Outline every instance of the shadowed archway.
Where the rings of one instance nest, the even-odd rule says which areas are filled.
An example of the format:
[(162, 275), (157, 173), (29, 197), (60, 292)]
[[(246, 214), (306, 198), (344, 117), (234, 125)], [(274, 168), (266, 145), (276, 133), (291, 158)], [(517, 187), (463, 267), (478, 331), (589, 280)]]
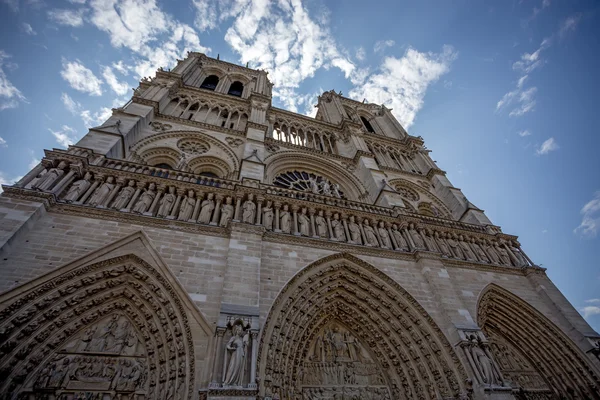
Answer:
[(285, 286), (276, 299), (267, 318), (261, 339), (259, 353), (259, 372), (263, 379), (261, 394), (275, 398), (293, 398), (344, 395), (378, 399), (423, 399), (456, 398), (465, 393), (464, 383), (467, 375), (450, 344), (431, 318), (415, 299), (384, 273), (367, 263), (349, 254), (336, 254), (322, 259), (303, 269)]

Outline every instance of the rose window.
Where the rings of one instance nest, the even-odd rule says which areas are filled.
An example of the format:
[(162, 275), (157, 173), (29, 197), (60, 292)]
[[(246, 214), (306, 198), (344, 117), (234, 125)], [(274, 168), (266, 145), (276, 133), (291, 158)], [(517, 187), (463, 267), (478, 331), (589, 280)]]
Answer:
[(337, 183), (334, 183), (323, 177), (312, 173), (308, 173), (304, 171), (299, 171), (295, 170), (282, 173), (277, 176), (274, 181), (274, 185), (285, 188), (305, 192), (341, 198), (345, 195)]
[(206, 143), (199, 140), (195, 140), (183, 140), (178, 143), (178, 148), (182, 151), (187, 154), (197, 155), (205, 153), (209, 150), (210, 146)]
[(396, 186), (396, 190), (401, 197), (406, 199), (410, 201), (417, 201), (419, 200), (419, 196), (417, 192), (407, 187), (403, 186)]

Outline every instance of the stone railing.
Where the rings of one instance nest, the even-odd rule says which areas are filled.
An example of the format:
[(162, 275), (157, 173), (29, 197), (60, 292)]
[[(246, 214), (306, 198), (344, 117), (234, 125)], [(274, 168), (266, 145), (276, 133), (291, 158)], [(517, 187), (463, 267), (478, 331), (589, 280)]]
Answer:
[(514, 237), (498, 233), (484, 233), (479, 226), (454, 222), (453, 226), (447, 221), (360, 203), (337, 198), (258, 184), (248, 186), (230, 181), (202, 177), (170, 170), (165, 177), (164, 170), (128, 162), (92, 157), (94, 164), (88, 164), (90, 154), (70, 152), (47, 152), (59, 156), (54, 160), (47, 158), (13, 188), (7, 187), (7, 196), (24, 189), (33, 197), (50, 193), (57, 203), (81, 206), (84, 215), (84, 208), (103, 209), (149, 217), (226, 228), (234, 221), (257, 226), (268, 232), (399, 252), (425, 252), (438, 253), (444, 258), (480, 263), (518, 267), (534, 265), (520, 249)]

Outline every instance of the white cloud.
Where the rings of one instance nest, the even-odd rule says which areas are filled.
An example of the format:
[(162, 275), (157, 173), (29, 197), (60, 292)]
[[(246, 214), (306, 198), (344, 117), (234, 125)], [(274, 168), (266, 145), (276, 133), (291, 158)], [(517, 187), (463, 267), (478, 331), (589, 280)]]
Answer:
[(8, 147), (8, 145), (6, 141), (6, 140), (1, 137), (0, 138), (0, 148), (3, 147)]
[(519, 136), (523, 137), (530, 136), (532, 133), (528, 130), (523, 130), (519, 132), (518, 131)]
[(84, 9), (73, 10), (65, 9), (55, 9), (49, 11), (48, 14), (49, 19), (58, 24), (67, 26), (78, 27), (82, 26), (84, 23)]
[(216, 4), (208, 0), (193, 0), (192, 2), (194, 7), (196, 8), (196, 15), (195, 19), (194, 24), (200, 31), (204, 31), (208, 29), (213, 29), (217, 27), (217, 9)]
[(584, 318), (588, 318), (595, 315), (600, 315), (600, 307), (596, 306), (585, 306), (580, 310), (582, 313)]
[(77, 102), (73, 100), (70, 96), (65, 93), (62, 93), (61, 98), (61, 100), (69, 112), (73, 114), (74, 115), (76, 115), (80, 113), (82, 108), (80, 103)]
[(600, 298), (593, 298), (595, 299), (590, 299), (584, 301), (587, 303), (589, 303), (600, 304)]
[(102, 107), (99, 111), (93, 113), (89, 110), (85, 110), (81, 104), (73, 99), (65, 93), (62, 93), (61, 100), (65, 106), (65, 107), (71, 114), (80, 116), (83, 122), (86, 127), (94, 127), (100, 125), (108, 119), (112, 114), (112, 110), (106, 107)]
[(409, 127), (414, 121), (416, 115), (423, 105), (425, 93), (428, 87), (449, 71), (452, 63), (457, 58), (457, 53), (452, 46), (444, 46), (442, 53), (422, 53), (412, 48), (408, 49), (402, 58), (386, 57), (383, 62), (380, 71), (370, 76), (364, 84), (351, 90), (350, 97), (360, 101), (365, 97), (370, 103), (384, 104), (393, 109), (394, 114), (405, 128)]
[(364, 61), (366, 58), (366, 52), (364, 48), (363, 47), (359, 47), (356, 51), (355, 57), (360, 61)]
[(559, 37), (563, 37), (569, 32), (575, 31), (582, 18), (583, 14), (579, 13), (577, 13), (565, 19), (560, 25), (559, 32)]
[[(600, 229), (600, 191), (598, 191), (594, 194), (594, 198), (584, 205), (580, 212), (582, 215), (582, 221), (579, 226), (573, 232), (582, 236), (591, 238), (595, 237)], [(589, 302), (600, 302), (600, 299), (593, 299)]]
[(129, 72), (127, 67), (122, 60), (121, 60), (116, 63), (112, 63), (112, 67), (123, 75), (128, 75)]
[(10, 176), (6, 173), (2, 171), (0, 171), (0, 193), (4, 192), (1, 186), (2, 185), (12, 185), (18, 181), (23, 177), (21, 176)]
[(77, 140), (76, 134), (77, 134), (76, 130), (64, 124), (59, 131), (55, 131), (51, 129), (47, 129), (52, 133), (56, 140), (62, 147), (66, 148), (70, 145), (73, 145)]
[[(15, 87), (8, 79), (3, 67), (5, 66), (10, 68), (11, 66), (4, 62), (11, 56), (2, 50), (0, 50), (0, 111), (5, 109), (16, 108), (20, 102), (27, 102), (27, 100), (20, 90)], [(14, 63), (12, 67), (17, 67)]]
[(105, 66), (102, 73), (105, 81), (109, 86), (117, 95), (121, 96), (126, 94), (129, 90), (129, 85), (125, 82), (119, 82), (117, 78), (111, 68), (107, 66)]
[(41, 161), (40, 159), (33, 157), (28, 165), (28, 169), (30, 170), (32, 169), (40, 163)]
[(24, 33), (25, 33), (32, 36), (37, 35), (37, 33), (32, 27), (29, 23), (24, 23), (26, 22), (22, 23), (21, 27)]
[(540, 155), (544, 155), (549, 153), (550, 151), (554, 151), (560, 148), (553, 137), (551, 137), (542, 143), (542, 145), (536, 150), (536, 154)]
[(519, 104), (519, 106), (511, 111), (509, 114), (510, 117), (521, 116), (528, 112), (532, 111), (534, 109), (536, 102), (535, 98), (535, 94), (537, 91), (537, 87), (532, 87), (525, 90), (518, 92), (516, 97)]
[(385, 40), (377, 41), (374, 46), (374, 52), (377, 53), (381, 52), (386, 49), (385, 48), (394, 46), (395, 45), (395, 41), (390, 39), (391, 40)]
[(61, 76), (69, 83), (72, 88), (82, 92), (87, 93), (93, 96), (98, 96), (102, 95), (102, 88), (101, 90), (102, 81), (94, 75), (92, 71), (87, 68), (78, 60), (71, 62), (64, 60), (63, 58)]

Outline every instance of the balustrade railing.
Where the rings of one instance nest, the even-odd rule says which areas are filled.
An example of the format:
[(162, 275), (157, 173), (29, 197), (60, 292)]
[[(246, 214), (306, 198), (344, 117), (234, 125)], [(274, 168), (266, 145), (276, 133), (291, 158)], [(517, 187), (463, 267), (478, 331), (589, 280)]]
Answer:
[[(125, 161), (106, 159), (96, 160), (96, 165), (59, 159), (53, 160), (46, 159), (36, 169), (17, 184), (17, 188), (28, 189), (33, 191), (53, 194), (58, 202), (92, 208), (113, 210), (148, 217), (175, 220), (187, 223), (228, 227), (232, 220), (263, 227), (267, 232), (401, 252), (423, 251), (437, 253), (446, 258), (488, 264), (521, 267), (533, 265), (514, 240), (485, 233), (478, 229), (465, 229), (469, 224), (445, 226), (434, 218), (420, 218), (423, 216), (398, 214), (395, 210), (317, 194), (303, 192), (266, 185), (247, 187), (227, 181), (141, 165)], [(164, 171), (170, 172), (167, 176), (161, 176)], [(205, 183), (204, 178), (213, 182)]]

